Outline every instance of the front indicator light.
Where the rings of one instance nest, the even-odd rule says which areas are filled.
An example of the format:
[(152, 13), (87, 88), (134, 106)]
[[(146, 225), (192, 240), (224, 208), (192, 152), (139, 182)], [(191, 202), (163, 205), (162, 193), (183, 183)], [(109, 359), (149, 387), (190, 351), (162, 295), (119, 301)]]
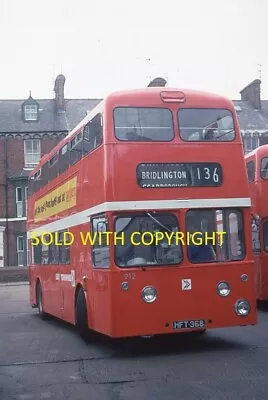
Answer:
[(241, 281), (243, 282), (247, 282), (248, 280), (248, 275), (246, 274), (242, 274), (241, 277)]
[(247, 316), (249, 313), (251, 308), (249, 302), (245, 300), (238, 300), (235, 305), (235, 310), (237, 315), (240, 316)]
[(157, 290), (152, 286), (147, 286), (142, 289), (142, 299), (147, 303), (151, 303), (155, 301), (157, 297)]
[(223, 282), (219, 282), (217, 286), (217, 292), (219, 295), (220, 296), (225, 297), (229, 295), (231, 291), (231, 287), (230, 286), (226, 281), (221, 281)]
[(127, 291), (129, 287), (128, 283), (126, 282), (122, 282), (121, 284), (121, 288), (123, 291)]

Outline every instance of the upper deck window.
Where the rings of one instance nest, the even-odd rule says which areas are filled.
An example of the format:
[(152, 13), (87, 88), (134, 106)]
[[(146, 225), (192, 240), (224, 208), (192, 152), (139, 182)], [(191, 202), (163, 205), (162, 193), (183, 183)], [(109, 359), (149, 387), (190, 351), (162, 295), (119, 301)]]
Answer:
[(180, 134), (181, 138), (186, 141), (200, 141), (219, 142), (217, 141), (226, 142), (233, 141), (235, 137), (234, 123), (231, 111), (223, 109), (180, 109), (178, 113), (178, 118)]
[(83, 150), (84, 154), (85, 154), (89, 153), (102, 144), (103, 136), (103, 126), (102, 115), (98, 114), (91, 120), (90, 120), (84, 128), (83, 133)]
[(162, 108), (144, 108), (122, 107), (114, 109), (114, 120), (115, 134), (116, 138), (123, 141), (142, 142), (154, 141), (163, 142), (171, 141), (174, 137), (174, 132), (172, 114), (170, 110)]
[(261, 178), (265, 179), (266, 181), (268, 178), (268, 157), (266, 157), (261, 160)]

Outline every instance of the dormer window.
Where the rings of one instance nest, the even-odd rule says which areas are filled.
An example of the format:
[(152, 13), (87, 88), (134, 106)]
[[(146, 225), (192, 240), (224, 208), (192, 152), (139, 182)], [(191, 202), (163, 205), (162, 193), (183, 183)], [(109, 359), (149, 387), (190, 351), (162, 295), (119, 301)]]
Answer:
[(22, 113), (24, 122), (28, 122), (37, 121), (39, 120), (39, 115), (38, 115), (40, 110), (38, 102), (32, 98), (31, 93), (30, 91), (30, 95), (28, 99), (23, 102), (22, 107)]
[(38, 109), (37, 105), (25, 105), (24, 108), (24, 115), (25, 121), (36, 121), (38, 118)]

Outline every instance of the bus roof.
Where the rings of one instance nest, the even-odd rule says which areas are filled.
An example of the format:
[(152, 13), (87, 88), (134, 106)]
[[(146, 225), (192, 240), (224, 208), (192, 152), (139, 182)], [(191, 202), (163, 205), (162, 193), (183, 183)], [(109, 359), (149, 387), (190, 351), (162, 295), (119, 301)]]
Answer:
[(264, 145), (262, 145), (256, 148), (256, 149), (245, 155), (245, 160), (247, 160), (255, 156), (262, 158), (263, 157), (268, 156), (268, 144)]
[(119, 91), (109, 94), (106, 98), (107, 102), (111, 99), (118, 99), (122, 100), (123, 99), (139, 97), (144, 96), (153, 100), (158, 96), (159, 96), (161, 92), (184, 92), (186, 99), (189, 97), (199, 99), (207, 100), (216, 99), (219, 101), (229, 102), (232, 103), (230, 99), (229, 101), (226, 97), (211, 93), (202, 91), (191, 90), (189, 89), (179, 88), (151, 87), (147, 88), (135, 89), (129, 90)]
[(158, 87), (147, 87), (145, 88), (128, 90), (113, 92), (108, 95), (89, 112), (85, 118), (76, 125), (77, 126), (49, 152), (42, 157), (38, 165), (33, 169), (29, 175), (31, 177), (40, 169), (42, 165), (53, 157), (74, 135), (96, 115), (102, 110), (105, 104), (111, 105), (120, 103), (129, 104), (138, 100), (139, 102), (142, 97), (143, 102), (155, 104), (156, 100), (162, 102), (161, 93), (170, 94), (184, 96), (185, 100), (183, 101), (167, 101), (166, 105), (172, 103), (184, 104), (187, 100), (191, 100), (191, 102), (211, 102), (215, 108), (220, 107), (225, 107), (234, 108), (232, 101), (225, 97), (215, 94), (206, 92), (187, 89)]

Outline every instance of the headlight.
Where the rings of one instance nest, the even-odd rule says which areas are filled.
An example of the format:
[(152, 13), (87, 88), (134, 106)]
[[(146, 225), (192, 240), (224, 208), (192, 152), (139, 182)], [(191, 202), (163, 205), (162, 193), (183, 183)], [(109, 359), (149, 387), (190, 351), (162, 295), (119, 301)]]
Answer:
[(147, 303), (151, 303), (155, 301), (157, 297), (157, 290), (152, 286), (147, 286), (143, 288), (142, 293), (142, 299)]
[(225, 297), (229, 295), (231, 291), (231, 287), (230, 286), (226, 281), (221, 281), (223, 282), (219, 282), (217, 286), (217, 291), (220, 296)]
[(249, 313), (251, 308), (249, 302), (245, 300), (238, 300), (235, 305), (235, 310), (237, 315), (242, 316), (247, 316)]

